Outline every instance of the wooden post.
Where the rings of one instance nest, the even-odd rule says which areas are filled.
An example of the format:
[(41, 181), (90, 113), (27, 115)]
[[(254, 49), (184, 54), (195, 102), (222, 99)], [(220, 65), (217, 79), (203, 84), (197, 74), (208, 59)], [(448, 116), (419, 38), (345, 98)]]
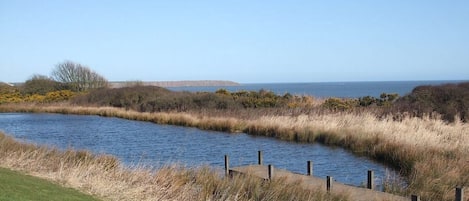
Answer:
[(312, 161), (307, 161), (307, 174), (308, 176), (312, 176), (313, 174), (313, 165)]
[(420, 196), (416, 195), (411, 195), (411, 201), (420, 201)]
[(225, 162), (225, 175), (228, 176), (229, 174), (229, 156), (227, 155), (224, 156)]
[(368, 170), (367, 183), (367, 188), (369, 189), (373, 189), (374, 185), (374, 172), (372, 170)]
[(258, 165), (262, 165), (263, 163), (263, 156), (262, 151), (259, 150), (258, 153)]
[(332, 187), (332, 179), (334, 179), (330, 176), (327, 176), (326, 185), (326, 189), (329, 193)]
[(464, 188), (462, 187), (456, 187), (455, 194), (455, 201), (464, 201)]
[(274, 170), (272, 169), (274, 169), (272, 165), (270, 163), (268, 166), (268, 179), (271, 180), (272, 180), (272, 179), (274, 175)]

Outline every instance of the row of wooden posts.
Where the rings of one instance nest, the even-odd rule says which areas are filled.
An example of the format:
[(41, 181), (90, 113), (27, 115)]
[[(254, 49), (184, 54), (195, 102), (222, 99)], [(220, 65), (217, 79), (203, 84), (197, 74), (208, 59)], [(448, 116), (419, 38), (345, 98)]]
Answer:
[[(374, 173), (372, 170), (368, 170), (367, 175), (367, 188), (373, 190), (374, 186)], [(464, 201), (464, 188), (462, 187), (456, 187), (455, 194), (455, 201)], [(326, 188), (328, 192), (332, 189), (333, 179), (333, 177), (327, 175), (326, 180)], [(307, 161), (307, 175), (309, 176), (313, 176), (313, 162), (311, 161)], [(225, 155), (225, 174), (228, 175), (230, 174), (229, 157), (228, 155)], [(268, 167), (268, 180), (272, 180), (274, 174), (274, 170), (273, 165), (269, 164)], [(258, 165), (263, 165), (263, 153), (262, 151), (258, 151)], [(412, 201), (420, 201), (420, 196), (416, 195), (412, 195), (411, 198)]]
[[(374, 176), (374, 172), (372, 170), (368, 170), (367, 187), (369, 189), (373, 189), (374, 185), (374, 181), (373, 180)], [(311, 161), (307, 161), (307, 175), (309, 176), (313, 176), (313, 162)], [(229, 168), (230, 170), (229, 163), (229, 156), (225, 154), (225, 174), (229, 176)], [(274, 171), (273, 165), (269, 164), (268, 167), (268, 178), (270, 181), (273, 177)], [(330, 188), (331, 190), (333, 177), (329, 176), (327, 176), (326, 188), (329, 192)], [(262, 151), (258, 151), (258, 165), (263, 165), (263, 153)]]

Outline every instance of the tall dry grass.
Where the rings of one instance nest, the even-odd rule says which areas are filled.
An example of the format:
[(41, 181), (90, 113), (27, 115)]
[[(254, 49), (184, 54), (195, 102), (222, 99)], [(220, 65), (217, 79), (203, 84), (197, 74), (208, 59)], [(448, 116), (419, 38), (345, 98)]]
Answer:
[(203, 129), (233, 132), (244, 132), (254, 135), (260, 135), (273, 137), (284, 140), (307, 142), (319, 142), (330, 145), (339, 146), (350, 150), (358, 154), (365, 155), (389, 164), (397, 168), (407, 179), (410, 186), (401, 193), (421, 195), (424, 200), (454, 200), (454, 186), (469, 186), (469, 125), (459, 122), (448, 124), (438, 119), (428, 118), (402, 117), (398, 122), (392, 118), (383, 117), (379, 118), (368, 112), (354, 113), (311, 113), (307, 115), (270, 115), (264, 116), (252, 113), (251, 118), (222, 117), (219, 113), (216, 117), (208, 114), (180, 113), (144, 113), (114, 108), (79, 107), (66, 105), (41, 107), (22, 105), (16, 106), (0, 106), (0, 111), (41, 112), (51, 112), (111, 116), (135, 120), (148, 121), (158, 123), (197, 127)]
[(356, 153), (366, 155), (394, 166), (408, 179), (409, 186), (403, 193), (420, 195), (426, 200), (454, 200), (454, 187), (459, 186), (469, 186), (469, 125), (458, 122), (448, 124), (438, 119), (405, 117), (399, 123), (390, 118), (380, 118), (368, 113), (357, 114), (341, 113), (316, 116), (299, 116), (295, 117), (277, 116), (263, 117), (253, 122), (250, 126), (249, 132), (276, 137), (282, 139), (300, 141), (318, 141), (328, 144), (347, 148)]

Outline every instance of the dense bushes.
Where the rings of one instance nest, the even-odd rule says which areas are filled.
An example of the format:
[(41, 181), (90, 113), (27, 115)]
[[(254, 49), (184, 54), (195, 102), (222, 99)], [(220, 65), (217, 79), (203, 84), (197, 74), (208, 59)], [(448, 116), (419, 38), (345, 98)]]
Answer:
[(35, 94), (42, 95), (46, 95), (47, 93), (56, 91), (65, 90), (69, 89), (70, 87), (63, 83), (58, 82), (51, 79), (46, 76), (40, 75), (34, 75), (31, 79), (27, 80), (21, 87), (19, 87), (20, 92), (24, 95), (31, 95)]
[(390, 94), (384, 93), (378, 98), (367, 96), (354, 99), (349, 99), (331, 98), (324, 100), (320, 107), (315, 103), (313, 98), (308, 96), (294, 96), (290, 94), (278, 95), (270, 91), (265, 90), (255, 91), (243, 91), (231, 92), (224, 89), (220, 89), (213, 93), (209, 92), (174, 92), (160, 87), (148, 86), (138, 86), (110, 89), (99, 89), (74, 99), (72, 103), (83, 105), (107, 106), (118, 107), (140, 111), (152, 112), (169, 111), (213, 110), (231, 110), (265, 108), (289, 109), (294, 108), (298, 108), (303, 111), (307, 111), (314, 108), (332, 111), (362, 111), (363, 109), (376, 111), (380, 114), (386, 113), (395, 115), (399, 115), (404, 113), (421, 117), (425, 115), (441, 114), (443, 119), (450, 121), (454, 121), (454, 117), (458, 116), (464, 121), (469, 120), (469, 83), (463, 83), (459, 84), (450, 84), (439, 86), (421, 86), (417, 87), (409, 94), (399, 99), (397, 94)]
[(388, 108), (392, 106), (399, 96), (396, 94), (392, 94), (382, 93), (379, 98), (374, 97), (370, 96), (361, 97), (357, 99), (355, 98), (348, 99), (334, 98), (330, 98), (326, 99), (322, 105), (322, 109), (323, 108), (333, 111), (350, 111), (354, 110), (358, 108), (366, 107), (381, 108)]
[(220, 97), (214, 94), (202, 93), (193, 94), (188, 92), (173, 92), (160, 87), (150, 86), (132, 86), (134, 87), (129, 87), (110, 89), (102, 89), (93, 91), (83, 96), (75, 98), (73, 102), (77, 104), (119, 107), (139, 111), (155, 112), (164, 111), (186, 111), (192, 108), (212, 107), (218, 103), (222, 106), (222, 101), (216, 99)]
[(352, 99), (348, 99), (332, 98), (328, 98), (330, 99), (326, 99), (326, 101), (322, 104), (323, 108), (325, 108), (334, 111), (345, 111), (350, 110), (357, 106), (358, 105), (356, 100)]
[(376, 98), (371, 96), (366, 96), (358, 98), (358, 102), (359, 106), (365, 107), (370, 106), (376, 105), (377, 106), (390, 106), (398, 99), (399, 95), (394, 93), (393, 94), (383, 93), (381, 95), (380, 93), (380, 98)]
[(322, 106), (322, 107), (331, 111), (352, 111), (359, 108), (363, 108), (377, 112), (378, 115), (389, 114), (398, 117), (404, 114), (418, 117), (429, 116), (433, 118), (441, 118), (446, 121), (451, 122), (458, 120), (465, 122), (469, 122), (469, 82), (454, 84), (447, 84), (436, 86), (419, 86), (413, 89), (411, 93), (399, 98), (397, 94), (388, 94), (384, 93), (378, 98), (367, 96), (356, 99), (346, 99), (332, 98), (326, 99)]
[[(228, 94), (228, 98), (233, 99), (236, 103), (240, 104), (245, 108), (263, 108), (282, 107), (286, 106), (286, 104), (291, 97), (288, 93), (283, 96), (276, 95), (274, 92), (261, 89), (259, 92), (253, 91), (240, 91)], [(219, 89), (218, 93), (218, 95), (220, 91)]]
[[(381, 94), (379, 98), (368, 96), (352, 99), (331, 98), (325, 99), (320, 105), (312, 96), (295, 96), (290, 94), (278, 95), (271, 91), (264, 90), (256, 91), (241, 91), (231, 92), (225, 89), (220, 89), (213, 93), (209, 92), (175, 92), (159, 87), (138, 85), (116, 89), (103, 88), (84, 93), (84, 95), (73, 99), (72, 103), (80, 105), (109, 106), (148, 112), (175, 111), (179, 112), (195, 110), (232, 110), (264, 108), (274, 108), (282, 114), (295, 113), (305, 113), (318, 109), (334, 112), (341, 111), (355, 111), (359, 112), (364, 110), (375, 111), (380, 116), (384, 114), (398, 117), (403, 114), (413, 116), (422, 117), (426, 115), (433, 117), (440, 117), (446, 121), (453, 122), (456, 116), (466, 123), (469, 119), (469, 82), (457, 84), (448, 84), (437, 86), (418, 86), (408, 95), (398, 98), (398, 94)], [(68, 101), (78, 94), (67, 89), (67, 85), (56, 82), (44, 76), (35, 76), (20, 87), (16, 87), (5, 84), (0, 84), (0, 104), (5, 103), (33, 102), (42, 103), (48, 103), (60, 101)]]
[(77, 94), (69, 89), (68, 85), (63, 83), (57, 82), (51, 79), (46, 76), (40, 75), (35, 75), (30, 79), (25, 82), (19, 86), (12, 86), (5, 84), (0, 84), (0, 104), (5, 103), (17, 103), (24, 102), (45, 103), (49, 103), (69, 100)]
[(394, 106), (394, 109), (400, 112), (404, 112), (421, 117), (425, 115), (432, 115), (436, 113), (442, 116), (444, 120), (451, 122), (455, 121), (456, 116), (466, 123), (469, 119), (469, 82), (464, 83), (456, 84), (448, 84), (437, 86), (421, 86), (417, 87), (409, 94), (398, 100)]
[(14, 93), (18, 91), (18, 89), (13, 86), (11, 86), (8, 84), (0, 82), (0, 94)]
[(197, 110), (216, 109), (221, 110), (228, 109), (232, 110), (236, 109), (251, 108), (274, 108), (288, 107), (290, 102), (294, 97), (288, 94), (281, 96), (269, 91), (261, 90), (259, 92), (251, 91), (240, 91), (232, 93), (224, 89), (220, 89), (214, 93), (208, 92), (174, 92), (160, 87), (148, 86), (136, 86), (113, 89), (102, 89), (93, 91), (86, 95), (76, 98), (73, 102), (77, 104), (87, 105), (108, 106), (119, 107), (141, 111), (151, 112), (168, 111), (182, 111)]
[(23, 94), (19, 92), (21, 91), (16, 91), (8, 93), (0, 93), (0, 104), (5, 103), (20, 103), (24, 102), (43, 103), (50, 103), (54, 102), (67, 101), (69, 100), (76, 95), (76, 93), (69, 90), (61, 90), (57, 91), (48, 92), (44, 95), (38, 94)]

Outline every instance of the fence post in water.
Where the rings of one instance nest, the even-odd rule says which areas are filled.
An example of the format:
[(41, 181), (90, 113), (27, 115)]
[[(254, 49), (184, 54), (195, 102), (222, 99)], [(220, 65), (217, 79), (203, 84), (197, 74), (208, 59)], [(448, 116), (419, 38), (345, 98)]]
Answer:
[(367, 188), (369, 189), (373, 189), (374, 183), (374, 172), (372, 170), (368, 170), (368, 174), (366, 175), (368, 175), (367, 184)]
[(416, 195), (411, 195), (411, 201), (420, 201), (420, 196)]
[(326, 183), (326, 188), (327, 192), (331, 192), (330, 191), (332, 187), (332, 179), (334, 179), (330, 176), (327, 176)]
[(272, 180), (272, 179), (274, 175), (274, 170), (272, 169), (274, 169), (272, 165), (270, 163), (268, 166), (268, 179), (271, 180)]
[(263, 156), (262, 151), (259, 150), (258, 153), (258, 165), (262, 165), (263, 163)]
[(462, 187), (456, 187), (455, 194), (455, 200), (458, 201), (464, 201), (464, 188)]
[(307, 174), (308, 176), (312, 176), (313, 174), (313, 165), (312, 161), (307, 161)]
[(225, 175), (228, 176), (229, 174), (229, 157), (230, 156), (226, 155), (224, 157), (225, 161), (224, 159), (225, 163)]

